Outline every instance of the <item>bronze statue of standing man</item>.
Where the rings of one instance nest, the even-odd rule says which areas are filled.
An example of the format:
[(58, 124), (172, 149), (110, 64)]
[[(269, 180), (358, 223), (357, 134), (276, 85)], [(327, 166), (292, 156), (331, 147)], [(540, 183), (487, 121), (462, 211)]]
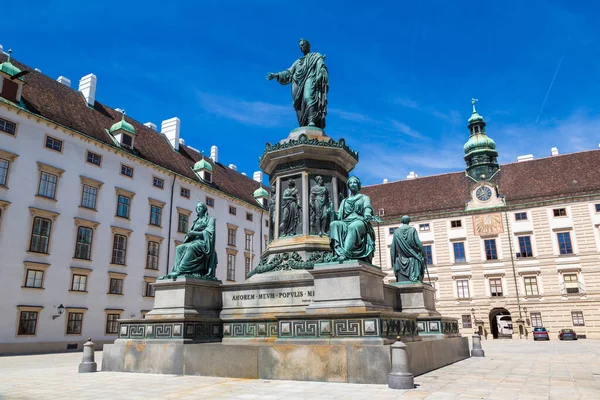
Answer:
[(310, 43), (305, 39), (300, 39), (299, 44), (300, 49), (304, 55), (293, 63), (291, 67), (284, 71), (276, 73), (269, 73), (266, 78), (269, 80), (275, 79), (282, 85), (292, 84), (292, 91), (293, 105), (297, 115), (298, 122), (300, 127), (308, 126), (312, 126), (325, 129), (325, 117), (327, 113), (327, 95), (329, 87), (327, 66), (324, 65), (325, 55), (321, 55), (320, 53), (310, 52)]
[(397, 282), (422, 282), (426, 268), (427, 256), (424, 248), (418, 236), (416, 229), (410, 226), (410, 217), (405, 215), (401, 219), (402, 225), (394, 231), (391, 249), (391, 256), (394, 272)]

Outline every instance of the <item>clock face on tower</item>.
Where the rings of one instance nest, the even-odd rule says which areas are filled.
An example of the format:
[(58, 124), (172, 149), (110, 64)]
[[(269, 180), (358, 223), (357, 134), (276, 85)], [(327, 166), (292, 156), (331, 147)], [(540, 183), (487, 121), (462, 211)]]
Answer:
[(483, 202), (487, 201), (491, 198), (492, 194), (492, 190), (487, 186), (482, 186), (477, 189), (475, 194), (478, 200), (483, 201)]

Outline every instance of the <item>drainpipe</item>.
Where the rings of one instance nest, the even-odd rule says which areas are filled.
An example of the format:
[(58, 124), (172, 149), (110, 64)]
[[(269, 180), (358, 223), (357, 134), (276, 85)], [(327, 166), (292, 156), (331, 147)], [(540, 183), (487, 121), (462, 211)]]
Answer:
[(165, 275), (169, 274), (170, 254), (171, 236), (172, 226), (173, 206), (174, 188), (176, 179), (176, 175), (174, 174), (173, 174), (173, 180), (171, 190), (170, 201), (169, 220), (168, 229), (167, 262), (167, 266)]
[[(512, 268), (515, 287), (516, 292), (518, 309), (519, 315), (519, 319), (522, 320), (522, 315), (520, 301), (519, 288), (516, 275), (516, 271), (514, 258), (514, 254), (512, 242), (512, 236), (509, 223), (507, 210), (504, 211), (506, 224), (508, 234), (508, 238), (511, 257), (511, 262)], [(521, 340), (521, 332), (519, 329), (519, 337)]]

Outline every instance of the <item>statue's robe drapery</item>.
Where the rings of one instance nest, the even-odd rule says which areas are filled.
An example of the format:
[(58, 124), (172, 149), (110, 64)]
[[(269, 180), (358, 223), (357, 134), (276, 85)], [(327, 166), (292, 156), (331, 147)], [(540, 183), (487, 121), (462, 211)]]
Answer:
[(294, 63), (289, 69), (275, 74), (277, 80), (281, 85), (292, 84), (292, 90), (293, 106), (296, 111), (299, 126), (307, 126), (311, 124), (322, 129), (325, 129), (325, 117), (327, 113), (327, 95), (329, 86), (327, 69), (324, 63), (324, 57), (319, 53), (314, 53), (310, 52), (294, 62)]
[(204, 217), (198, 218), (194, 221), (191, 228), (186, 235), (183, 243), (176, 248), (175, 255), (175, 264), (172, 273), (177, 273), (178, 275), (193, 274), (215, 277), (216, 266), (218, 261), (215, 249), (215, 222), (213, 217), (206, 215)]
[(329, 221), (330, 199), (329, 192), (326, 186), (315, 185), (311, 190), (309, 201), (311, 206), (311, 223), (314, 225), (318, 232), (327, 233), (329, 229)]
[(394, 232), (391, 250), (391, 256), (394, 272), (398, 281), (410, 281), (415, 282), (422, 281), (425, 273), (426, 257), (426, 253), (415, 228), (405, 224), (397, 228)]
[(373, 215), (373, 210), (368, 196), (361, 194), (356, 195), (346, 198), (342, 202), (338, 210), (336, 220), (331, 222), (330, 227), (330, 246), (337, 255), (349, 260), (361, 260), (371, 263), (375, 247), (375, 233), (370, 223), (365, 218)]
[(289, 188), (284, 191), (281, 201), (280, 226), (280, 236), (288, 236), (296, 234), (296, 229), (299, 223), (300, 215), (299, 216), (298, 197), (298, 190), (295, 188)]
[(275, 194), (272, 194), (268, 204), (269, 208), (269, 241), (272, 241), (274, 238), (275, 220), (276, 204), (276, 199)]

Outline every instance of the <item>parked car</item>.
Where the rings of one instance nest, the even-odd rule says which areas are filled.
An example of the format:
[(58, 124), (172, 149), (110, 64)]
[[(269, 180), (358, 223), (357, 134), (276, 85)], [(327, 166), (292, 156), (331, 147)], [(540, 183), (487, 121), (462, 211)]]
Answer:
[(549, 340), (549, 335), (547, 330), (543, 327), (535, 327), (533, 331), (533, 339), (534, 341), (539, 340)]
[(573, 340), (578, 340), (576, 332), (572, 329), (561, 329), (558, 336), (560, 340), (570, 339)]

